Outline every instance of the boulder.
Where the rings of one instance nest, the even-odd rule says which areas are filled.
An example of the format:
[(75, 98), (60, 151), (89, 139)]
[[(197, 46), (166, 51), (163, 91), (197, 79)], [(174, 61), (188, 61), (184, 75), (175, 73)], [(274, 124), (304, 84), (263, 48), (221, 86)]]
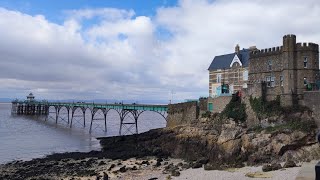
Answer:
[(177, 170), (172, 170), (171, 173), (172, 176), (177, 176), (175, 177), (180, 176), (180, 172)]
[(205, 164), (204, 166), (204, 170), (221, 170), (220, 166), (215, 164)]
[(201, 168), (203, 164), (199, 163), (200, 162), (196, 162), (192, 164), (192, 168), (194, 169), (199, 168)]
[(231, 140), (219, 146), (224, 150), (226, 155), (228, 156), (229, 155), (233, 155), (238, 154), (239, 151), (240, 153), (241, 143), (241, 139), (234, 139), (236, 140)]
[(297, 166), (295, 162), (293, 160), (290, 160), (286, 161), (283, 167), (286, 168), (296, 167)]
[(264, 172), (272, 171), (277, 170), (283, 168), (280, 166), (282, 165), (278, 163), (274, 163), (272, 164), (267, 164), (263, 165), (262, 170)]
[(224, 126), (219, 137), (218, 138), (217, 144), (222, 144), (228, 141), (236, 139), (237, 135), (239, 135), (242, 129), (243, 128), (238, 127), (232, 128), (226, 128)]

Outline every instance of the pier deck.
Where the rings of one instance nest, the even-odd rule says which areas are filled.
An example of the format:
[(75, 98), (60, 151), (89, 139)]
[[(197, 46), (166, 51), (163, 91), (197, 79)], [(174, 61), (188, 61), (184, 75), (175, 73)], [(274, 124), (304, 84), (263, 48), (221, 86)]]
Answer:
[[(67, 122), (71, 129), (75, 117), (79, 117), (79, 116), (83, 118), (83, 125), (85, 128), (86, 116), (86, 111), (89, 110), (91, 114), (90, 125), (89, 133), (91, 133), (92, 129), (92, 125), (94, 121), (104, 121), (104, 128), (107, 132), (107, 115), (110, 110), (115, 110), (119, 114), (120, 120), (120, 124), (119, 135), (121, 135), (124, 127), (127, 132), (134, 133), (138, 133), (138, 121), (139, 117), (143, 112), (150, 111), (155, 112), (162, 116), (166, 120), (168, 108), (168, 105), (158, 105), (136, 104), (121, 104), (123, 103), (115, 104), (89, 103), (60, 102), (36, 101), (35, 100), (29, 101), (23, 101), (16, 100), (12, 102), (12, 108), (11, 113), (14, 115), (35, 115), (33, 116), (45, 115), (47, 120), (50, 113), (54, 113), (56, 123), (57, 123), (61, 113), (62, 109), (66, 111), (67, 117)], [(125, 121), (125, 120), (129, 115), (133, 117), (133, 121), (129, 122)], [(81, 114), (75, 114), (80, 110)], [(131, 130), (134, 129), (134, 131)]]

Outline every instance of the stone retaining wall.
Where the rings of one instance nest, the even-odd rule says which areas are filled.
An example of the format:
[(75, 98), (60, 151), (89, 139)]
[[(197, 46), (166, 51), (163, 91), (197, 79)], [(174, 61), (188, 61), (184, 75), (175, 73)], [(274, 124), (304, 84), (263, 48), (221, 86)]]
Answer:
[(219, 113), (223, 111), (227, 104), (231, 101), (232, 97), (233, 96), (222, 96), (214, 98), (209, 98), (208, 101), (208, 103), (212, 103), (213, 107), (213, 110), (211, 112), (215, 113)]
[(193, 121), (197, 119), (199, 115), (199, 109), (198, 102), (196, 101), (192, 102), (188, 102), (175, 104), (169, 104), (168, 108), (167, 127), (173, 127), (179, 125), (186, 124), (190, 124), (192, 120)]
[(304, 94), (304, 105), (310, 108), (313, 112), (313, 116), (315, 120), (318, 127), (319, 129), (320, 127), (320, 91), (305, 91)]

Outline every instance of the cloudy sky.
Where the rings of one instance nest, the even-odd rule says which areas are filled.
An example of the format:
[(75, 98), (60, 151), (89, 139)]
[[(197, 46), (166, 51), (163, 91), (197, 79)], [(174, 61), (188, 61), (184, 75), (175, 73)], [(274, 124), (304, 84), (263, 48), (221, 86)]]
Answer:
[(26, 94), (32, 91), (36, 96), (42, 99), (99, 99), (168, 100), (172, 98), (176, 101), (208, 95), (208, 68), (214, 56), (227, 53), (232, 53), (236, 44), (243, 48), (255, 45), (259, 48), (267, 48), (281, 45), (283, 34), (296, 34), (298, 42), (311, 42), (320, 43), (320, 0), (271, 0), (267, 1), (259, 0), (182, 0), (178, 1), (168, 0), (81, 0), (73, 1), (57, 0), (53, 1), (43, 0), (0, 0), (0, 98), (24, 98)]

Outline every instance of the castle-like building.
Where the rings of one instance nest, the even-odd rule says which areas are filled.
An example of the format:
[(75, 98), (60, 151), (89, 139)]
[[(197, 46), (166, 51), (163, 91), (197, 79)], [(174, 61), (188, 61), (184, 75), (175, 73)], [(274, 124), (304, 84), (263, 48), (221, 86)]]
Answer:
[(217, 97), (227, 93), (244, 92), (243, 94), (255, 97), (262, 97), (269, 101), (280, 97), (281, 104), (284, 106), (288, 106), (301, 103), (303, 99), (303, 91), (318, 89), (320, 85), (319, 82), (319, 48), (318, 44), (312, 43), (296, 43), (296, 35), (285, 35), (283, 38), (283, 42), (282, 46), (258, 50), (258, 49), (254, 47), (247, 49), (240, 50), (238, 44), (235, 49), (235, 53), (228, 54), (220, 56), (216, 56), (213, 60), (209, 68), (209, 93), (210, 97)]

